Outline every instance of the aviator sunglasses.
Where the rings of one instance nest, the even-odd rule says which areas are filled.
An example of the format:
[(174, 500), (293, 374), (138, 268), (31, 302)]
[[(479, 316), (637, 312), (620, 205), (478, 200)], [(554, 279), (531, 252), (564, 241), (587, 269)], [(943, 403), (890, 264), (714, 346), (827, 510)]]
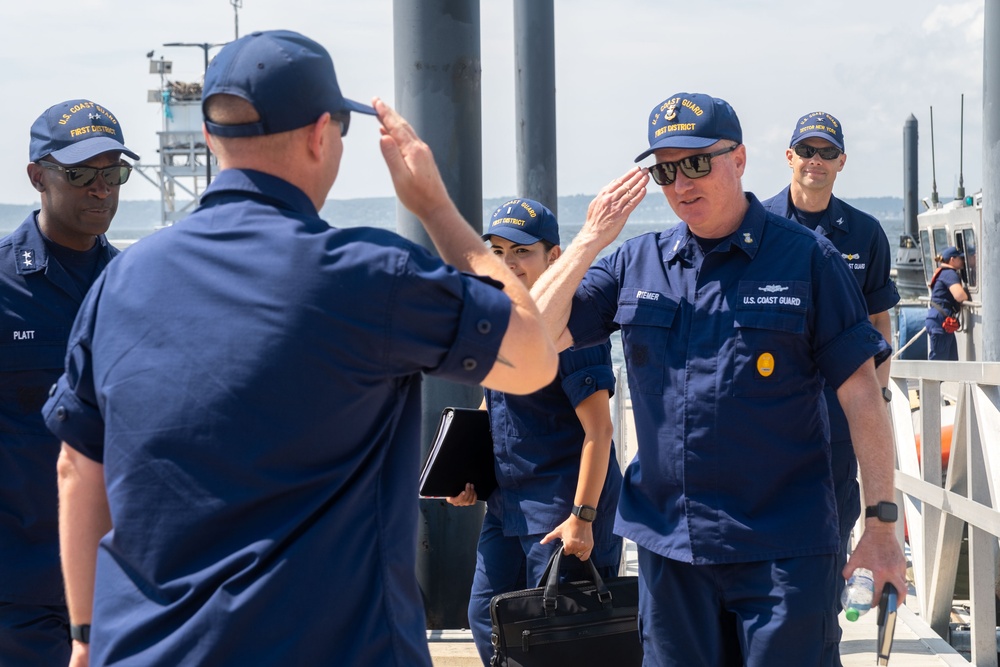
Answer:
[(696, 179), (704, 177), (711, 173), (711, 159), (733, 151), (741, 144), (734, 145), (714, 152), (689, 156), (675, 162), (662, 162), (651, 166), (649, 170), (654, 182), (661, 186), (671, 185), (675, 180), (678, 167), (685, 176), (690, 179)]
[(802, 143), (798, 143), (793, 148), (794, 152), (799, 156), (805, 159), (811, 159), (817, 152), (822, 160), (832, 160), (836, 159), (841, 155), (842, 151), (835, 147), (827, 147), (819, 148)]
[(44, 161), (38, 161), (35, 163), (44, 168), (63, 172), (69, 184), (76, 187), (86, 187), (93, 184), (99, 172), (105, 183), (111, 187), (118, 186), (128, 181), (133, 166), (124, 162), (104, 168), (86, 167), (67, 167)]

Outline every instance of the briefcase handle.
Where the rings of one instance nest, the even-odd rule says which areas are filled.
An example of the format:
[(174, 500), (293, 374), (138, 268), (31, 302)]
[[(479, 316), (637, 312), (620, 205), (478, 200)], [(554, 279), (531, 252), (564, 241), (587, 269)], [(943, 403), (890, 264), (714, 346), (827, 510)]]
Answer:
[[(557, 608), (559, 581), (559, 569), (564, 549), (560, 546), (555, 549), (540, 580), (545, 582), (543, 594), (543, 606), (547, 615), (551, 615)], [(597, 597), (605, 609), (611, 608), (612, 595), (593, 563), (593, 559), (588, 559), (584, 562), (589, 575), (596, 589)]]

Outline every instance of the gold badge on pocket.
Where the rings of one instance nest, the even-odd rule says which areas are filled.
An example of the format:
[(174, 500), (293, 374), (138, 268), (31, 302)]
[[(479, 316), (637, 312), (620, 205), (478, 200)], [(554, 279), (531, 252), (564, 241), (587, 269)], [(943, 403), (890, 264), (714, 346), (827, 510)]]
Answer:
[(764, 377), (768, 377), (774, 372), (774, 358), (772, 354), (766, 352), (759, 355), (756, 364), (757, 370), (760, 375)]

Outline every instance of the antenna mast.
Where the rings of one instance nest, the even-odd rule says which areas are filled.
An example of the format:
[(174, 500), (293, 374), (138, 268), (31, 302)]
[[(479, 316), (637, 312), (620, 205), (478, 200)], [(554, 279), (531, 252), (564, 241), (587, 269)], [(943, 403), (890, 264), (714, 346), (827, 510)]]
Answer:
[(239, 39), (238, 12), (238, 11), (243, 5), (243, 0), (230, 0), (230, 4), (231, 4), (234, 10), (234, 19), (235, 35), (235, 39)]
[(939, 202), (936, 183), (935, 153), (934, 142), (933, 105), (930, 108), (930, 127), (931, 139), (932, 161), (932, 186), (931, 199), (932, 207), (936, 207)]
[(964, 94), (961, 95), (960, 128), (960, 161), (959, 184), (955, 196), (956, 200), (964, 200), (965, 198), (963, 171), (964, 127)]

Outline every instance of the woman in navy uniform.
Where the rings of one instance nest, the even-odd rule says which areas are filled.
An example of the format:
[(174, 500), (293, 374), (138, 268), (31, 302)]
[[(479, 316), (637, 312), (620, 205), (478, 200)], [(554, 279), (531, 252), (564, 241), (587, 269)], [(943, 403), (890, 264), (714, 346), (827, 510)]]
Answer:
[[(622, 477), (614, 452), (609, 401), (615, 385), (610, 356), (610, 343), (584, 349), (563, 351), (559, 356), (559, 373), (548, 387), (525, 397), (487, 389), (483, 406), (489, 410), (498, 487), (489, 497), (481, 535), (469, 609), (470, 627), (483, 663), (488, 665), (492, 656), (490, 602), (495, 595), (537, 585), (554, 550), (560, 547), (580, 560), (565, 559), (562, 574), (565, 581), (588, 578), (582, 562), (590, 558), (603, 578), (618, 574), (622, 544), (612, 531)], [(558, 224), (552, 212), (539, 202), (522, 198), (506, 202), (495, 211), (484, 239), (529, 289), (560, 255)], [(447, 499), (453, 506), (473, 505), (479, 497), (469, 483), (461, 495)]]
[(935, 259), (940, 264), (931, 281), (931, 303), (926, 316), (925, 324), (930, 340), (928, 360), (958, 361), (957, 340), (953, 330), (948, 332), (943, 326), (947, 318), (953, 318), (959, 312), (962, 303), (968, 300), (968, 294), (963, 287), (960, 271), (964, 268), (964, 254), (954, 246), (948, 246)]

